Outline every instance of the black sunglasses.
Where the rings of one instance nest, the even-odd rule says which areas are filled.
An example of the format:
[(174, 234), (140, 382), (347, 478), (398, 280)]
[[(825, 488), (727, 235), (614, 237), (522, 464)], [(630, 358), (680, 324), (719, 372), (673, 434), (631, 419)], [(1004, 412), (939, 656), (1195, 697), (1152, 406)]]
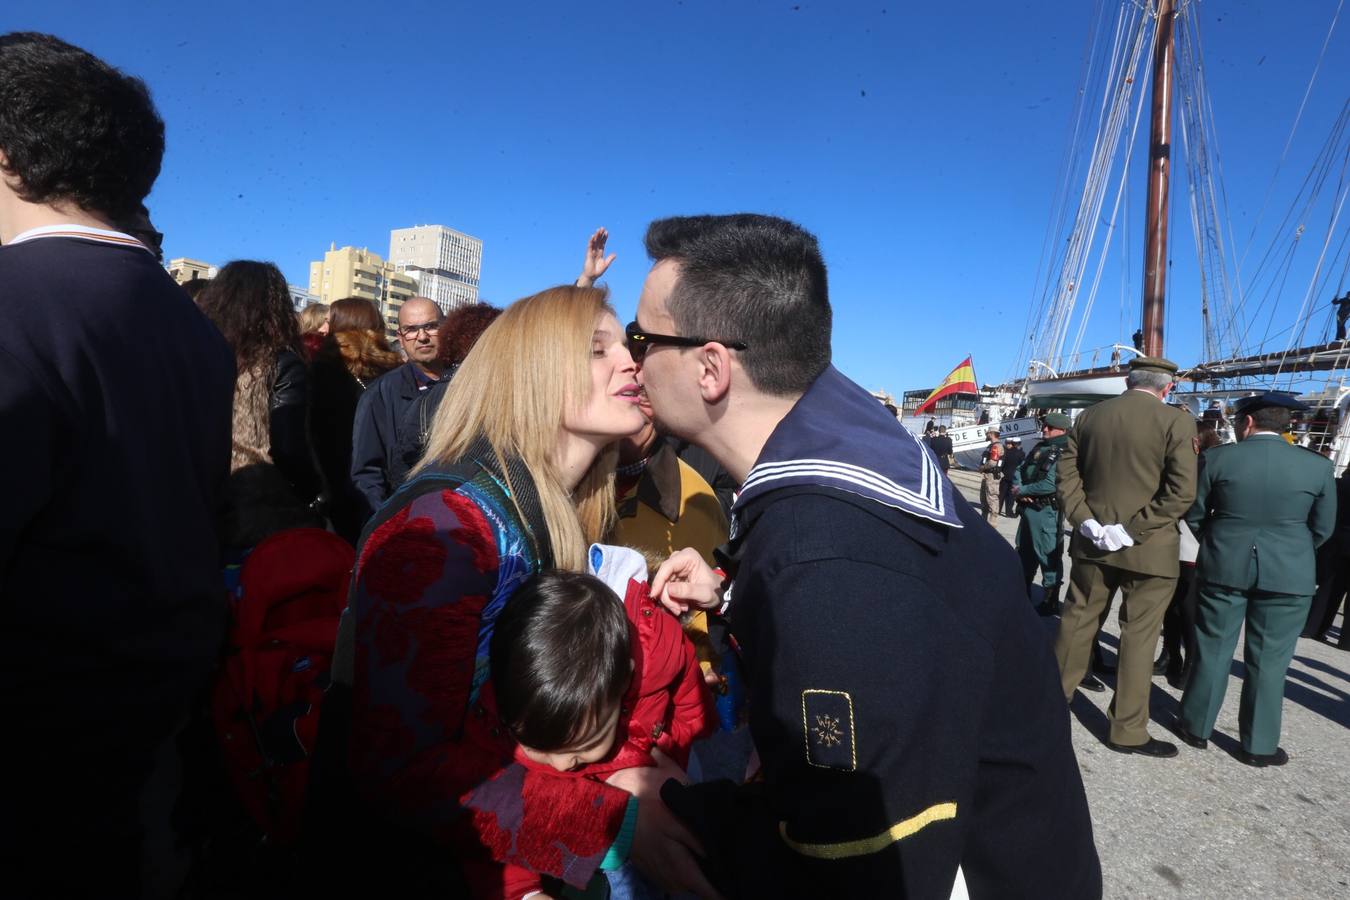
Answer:
[(628, 324), (625, 330), (629, 352), (635, 362), (641, 362), (650, 348), (655, 345), (665, 344), (674, 346), (695, 347), (710, 343), (719, 343), (730, 349), (742, 351), (748, 349), (748, 344), (742, 341), (730, 341), (711, 338), (674, 336), (641, 331), (636, 321)]

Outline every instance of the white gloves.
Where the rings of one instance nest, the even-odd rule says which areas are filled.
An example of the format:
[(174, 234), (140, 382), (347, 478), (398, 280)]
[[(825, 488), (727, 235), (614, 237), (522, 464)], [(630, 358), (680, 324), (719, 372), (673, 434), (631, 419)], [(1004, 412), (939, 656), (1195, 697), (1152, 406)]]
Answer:
[(1080, 533), (1091, 541), (1097, 549), (1112, 552), (1134, 545), (1134, 541), (1120, 524), (1103, 525), (1094, 519), (1087, 519), (1080, 526)]

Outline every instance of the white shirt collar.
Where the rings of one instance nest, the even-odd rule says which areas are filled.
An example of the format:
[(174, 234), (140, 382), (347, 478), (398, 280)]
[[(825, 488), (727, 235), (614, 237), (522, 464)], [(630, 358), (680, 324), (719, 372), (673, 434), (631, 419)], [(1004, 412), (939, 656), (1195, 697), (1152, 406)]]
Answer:
[(9, 246), (41, 238), (63, 237), (89, 240), (121, 246), (132, 246), (150, 252), (139, 240), (123, 232), (75, 224), (55, 224), (32, 228), (17, 235), (4, 245)]

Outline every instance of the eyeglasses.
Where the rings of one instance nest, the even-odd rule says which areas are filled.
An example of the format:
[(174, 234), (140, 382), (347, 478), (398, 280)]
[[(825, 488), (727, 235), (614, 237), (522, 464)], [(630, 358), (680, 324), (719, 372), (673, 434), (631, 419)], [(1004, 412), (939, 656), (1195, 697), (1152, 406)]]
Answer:
[(630, 354), (635, 362), (641, 362), (652, 346), (664, 344), (674, 346), (695, 347), (710, 343), (718, 343), (730, 349), (742, 351), (748, 349), (748, 344), (742, 341), (731, 341), (712, 338), (673, 336), (641, 331), (636, 321), (635, 321), (628, 324), (625, 330)]
[(420, 332), (424, 332), (427, 336), (431, 336), (439, 329), (440, 323), (439, 319), (432, 321), (403, 327), (399, 329), (399, 334), (406, 339), (411, 339)]

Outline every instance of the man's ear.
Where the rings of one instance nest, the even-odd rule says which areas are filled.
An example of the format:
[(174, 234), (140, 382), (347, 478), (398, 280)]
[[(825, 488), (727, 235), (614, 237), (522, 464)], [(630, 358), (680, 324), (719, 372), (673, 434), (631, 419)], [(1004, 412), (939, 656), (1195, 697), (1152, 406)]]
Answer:
[(709, 342), (698, 349), (700, 369), (699, 374), (700, 393), (704, 403), (716, 404), (722, 401), (729, 391), (731, 379), (731, 352), (723, 345), (716, 342)]

